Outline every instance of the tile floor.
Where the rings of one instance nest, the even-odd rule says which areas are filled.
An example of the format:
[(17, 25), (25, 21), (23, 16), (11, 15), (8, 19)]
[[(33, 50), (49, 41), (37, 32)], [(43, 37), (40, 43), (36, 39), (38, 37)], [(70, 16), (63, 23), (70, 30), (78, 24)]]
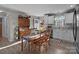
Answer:
[[(50, 45), (47, 52), (44, 52), (44, 54), (76, 54), (76, 51), (74, 46), (73, 43), (65, 41), (64, 41), (57, 39), (51, 39), (50, 44)], [(39, 54), (37, 53), (33, 53), (35, 52), (30, 53), (27, 51), (26, 50), (27, 46), (26, 49), (25, 47), (23, 53), (20, 49), (20, 47), (21, 49), (20, 44), (16, 44), (18, 45), (15, 45), (11, 47), (0, 50), (0, 54)], [(0, 41), (0, 48), (7, 45), (11, 44), (11, 43), (4, 39), (5, 40)], [(1, 39), (1, 38), (0, 37), (0, 39)]]

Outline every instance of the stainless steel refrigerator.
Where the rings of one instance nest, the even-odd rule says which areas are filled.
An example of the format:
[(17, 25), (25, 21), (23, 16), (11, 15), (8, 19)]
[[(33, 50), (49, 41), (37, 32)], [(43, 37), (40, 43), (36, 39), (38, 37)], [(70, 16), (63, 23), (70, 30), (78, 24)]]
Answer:
[(78, 9), (75, 8), (73, 18), (73, 34), (74, 40), (74, 44), (76, 48), (76, 52), (79, 53), (79, 32), (78, 19), (78, 13), (79, 13)]
[(75, 6), (75, 7), (64, 12), (65, 13), (73, 13), (73, 21), (72, 19), (73, 23), (72, 22), (73, 26), (72, 27), (73, 31), (72, 29), (73, 34), (74, 44), (76, 51), (76, 53), (79, 53), (79, 24), (78, 26), (79, 22), (78, 19), (79, 21), (78, 17), (79, 19), (78, 15), (79, 17), (79, 10), (78, 6)]

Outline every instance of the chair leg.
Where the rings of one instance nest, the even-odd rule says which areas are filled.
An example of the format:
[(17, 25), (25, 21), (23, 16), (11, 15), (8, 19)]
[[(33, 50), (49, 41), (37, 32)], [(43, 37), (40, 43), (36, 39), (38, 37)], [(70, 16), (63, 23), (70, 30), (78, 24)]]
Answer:
[(23, 51), (23, 38), (21, 41), (21, 51)]
[(24, 49), (25, 47), (27, 52), (28, 50), (28, 42), (27, 40), (24, 46)]
[(30, 52), (30, 44), (28, 42), (28, 52)]
[(39, 45), (39, 49), (38, 47), (39, 51), (39, 53), (41, 53), (41, 49)]
[(31, 54), (31, 47), (32, 47), (30, 42), (29, 45), (29, 51)]
[(46, 54), (47, 52), (49, 43), (47, 41), (46, 46)]

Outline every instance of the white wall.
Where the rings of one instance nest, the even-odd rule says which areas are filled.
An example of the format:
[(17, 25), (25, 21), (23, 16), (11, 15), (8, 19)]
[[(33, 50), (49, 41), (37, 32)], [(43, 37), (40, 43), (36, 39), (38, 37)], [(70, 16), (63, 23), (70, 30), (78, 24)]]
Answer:
[(5, 15), (4, 15), (0, 13), (0, 14), (2, 18), (2, 36), (6, 38), (9, 38), (7, 39), (11, 42), (15, 40), (14, 35), (15, 37), (14, 31), (15, 33), (15, 28), (17, 24), (18, 20), (18, 15), (22, 15), (25, 16), (27, 15), (23, 13), (19, 13), (14, 11), (15, 12), (11, 11), (13, 12), (9, 11), (6, 10), (5, 13), (6, 11)]
[(6, 38), (8, 38), (7, 29), (8, 28), (7, 23), (7, 18), (8, 17), (4, 16), (2, 18), (2, 36)]
[(18, 16), (17, 18), (18, 14), (17, 16), (15, 12), (15, 14), (13, 13), (7, 13), (6, 16), (1, 17), (3, 18), (2, 21), (2, 36), (6, 38), (8, 38), (9, 41), (13, 41), (14, 39), (14, 26), (16, 26), (16, 25), (15, 21), (16, 23)]
[(15, 33), (14, 35), (16, 25), (18, 24), (18, 15), (23, 15), (24, 17), (24, 14), (20, 13), (13, 12), (9, 12), (7, 13), (8, 17), (7, 19), (8, 21), (8, 27), (9, 29), (8, 30), (9, 34), (8, 32), (9, 35), (8, 40), (10, 41), (14, 41), (15, 39)]
[(18, 19), (18, 17), (16, 16), (19, 16), (13, 13), (8, 13), (8, 19), (7, 17), (8, 23), (8, 28), (9, 28), (7, 32), (9, 32), (6, 34), (9, 34), (8, 39), (10, 41), (14, 41), (14, 29), (16, 25), (15, 21), (19, 20)]

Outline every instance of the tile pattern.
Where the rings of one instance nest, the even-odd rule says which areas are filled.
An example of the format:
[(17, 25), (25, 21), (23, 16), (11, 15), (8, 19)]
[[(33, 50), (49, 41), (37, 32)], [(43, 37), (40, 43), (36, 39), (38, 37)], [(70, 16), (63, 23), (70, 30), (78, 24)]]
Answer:
[[(43, 53), (41, 54), (76, 54), (75, 45), (74, 47), (73, 43), (65, 41), (58, 39), (51, 39), (50, 43), (50, 47), (49, 45), (48, 49), (46, 53), (42, 47), (42, 49)], [(35, 51), (31, 52), (31, 53), (27, 51), (27, 47), (23, 49), (25, 50), (23, 51), (21, 51), (20, 47), (21, 49), (20, 44), (18, 44), (16, 45), (2, 50), (0, 50), (0, 54), (39, 54), (39, 53)], [(0, 42), (0, 47), (10, 44), (11, 44), (11, 43), (5, 40), (1, 41)], [(24, 42), (24, 44), (25, 44), (25, 43)]]

